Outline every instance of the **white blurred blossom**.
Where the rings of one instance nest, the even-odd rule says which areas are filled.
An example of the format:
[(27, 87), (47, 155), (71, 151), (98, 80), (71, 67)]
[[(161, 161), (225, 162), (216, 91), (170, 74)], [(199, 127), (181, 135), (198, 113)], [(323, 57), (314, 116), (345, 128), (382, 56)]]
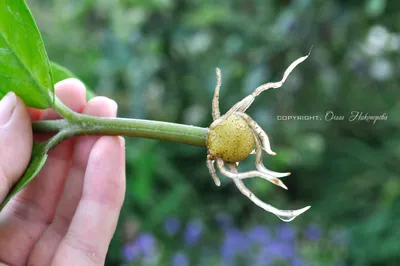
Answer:
[(372, 63), (372, 64), (370, 68), (370, 73), (372, 77), (380, 81), (385, 80), (391, 77), (393, 73), (393, 68), (390, 62), (386, 59), (381, 58), (376, 60)]

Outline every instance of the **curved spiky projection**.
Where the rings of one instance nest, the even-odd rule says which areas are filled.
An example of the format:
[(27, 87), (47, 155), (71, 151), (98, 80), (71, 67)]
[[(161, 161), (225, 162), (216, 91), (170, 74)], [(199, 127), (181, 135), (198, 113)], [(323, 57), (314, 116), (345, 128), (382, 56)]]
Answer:
[[(290, 175), (290, 172), (281, 173), (270, 170), (265, 167), (262, 161), (263, 150), (270, 155), (276, 155), (271, 147), (269, 138), (265, 131), (248, 115), (245, 112), (257, 96), (263, 92), (271, 88), (277, 88), (281, 87), (296, 66), (307, 59), (309, 55), (296, 59), (285, 71), (281, 80), (277, 82), (269, 82), (258, 87), (249, 95), (230, 108), (225, 114), (221, 116), (219, 106), (219, 93), (222, 81), (220, 68), (216, 69), (217, 82), (212, 103), (212, 109), (213, 123), (209, 126), (210, 131), (217, 131), (219, 126), (227, 121), (233, 115), (240, 117), (244, 120), (253, 133), (254, 140), (255, 146), (251, 154), (256, 154), (255, 162), (256, 170), (240, 173), (238, 171), (239, 162), (225, 162), (220, 156), (216, 155), (226, 152), (230, 149), (235, 149), (238, 147), (224, 147), (217, 153), (209, 148), (209, 153), (207, 159), (207, 166), (214, 181), (217, 186), (221, 184), (214, 164), (216, 164), (220, 173), (225, 176), (232, 179), (239, 191), (257, 205), (265, 210), (274, 214), (283, 221), (287, 222), (291, 221), (296, 217), (309, 209), (309, 206), (296, 210), (280, 210), (264, 202), (254, 195), (243, 183), (243, 179), (259, 177), (285, 189), (287, 188), (280, 178)], [(226, 163), (230, 168), (224, 167)], [(229, 135), (225, 137), (229, 138)]]

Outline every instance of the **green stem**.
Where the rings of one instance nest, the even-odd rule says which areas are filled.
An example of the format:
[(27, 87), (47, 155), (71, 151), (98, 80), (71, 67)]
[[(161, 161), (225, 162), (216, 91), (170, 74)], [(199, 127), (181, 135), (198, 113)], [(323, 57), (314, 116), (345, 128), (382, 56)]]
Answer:
[(68, 138), (73, 136), (73, 132), (64, 130), (59, 132), (54, 136), (48, 140), (45, 144), (44, 150), (46, 153), (53, 148), (59, 144), (64, 140)]
[[(78, 114), (68, 110), (64, 109), (62, 115), (67, 119), (63, 120), (38, 121), (33, 123), (33, 129), (35, 133), (47, 133), (68, 132), (68, 135), (118, 135), (156, 139), (161, 140), (178, 142), (196, 146), (206, 146), (206, 135), (209, 129), (193, 126), (157, 121), (134, 119), (97, 117)], [(58, 110), (61, 113), (60, 107)]]

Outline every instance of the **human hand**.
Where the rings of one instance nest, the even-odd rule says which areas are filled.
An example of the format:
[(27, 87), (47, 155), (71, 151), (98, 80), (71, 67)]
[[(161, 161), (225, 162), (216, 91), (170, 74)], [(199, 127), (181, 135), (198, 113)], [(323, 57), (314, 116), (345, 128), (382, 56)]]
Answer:
[[(33, 181), (10, 201), (0, 214), (0, 265), (87, 265), (104, 265), (105, 257), (117, 223), (125, 192), (125, 161), (124, 142), (121, 137), (98, 136), (84, 136), (69, 139), (63, 142), (50, 151), (46, 164)], [(55, 119), (59, 117), (53, 110), (27, 110), (22, 101), (10, 93), (0, 103), (0, 202), (4, 199), (12, 186), (22, 175), (28, 163), (31, 154), (32, 140), (44, 140), (45, 136), (32, 136), (31, 120), (46, 119)], [(117, 103), (105, 97), (95, 97), (86, 103), (84, 85), (76, 79), (66, 79), (55, 86), (56, 94), (68, 107), (77, 112), (95, 116), (115, 117), (117, 112)]]

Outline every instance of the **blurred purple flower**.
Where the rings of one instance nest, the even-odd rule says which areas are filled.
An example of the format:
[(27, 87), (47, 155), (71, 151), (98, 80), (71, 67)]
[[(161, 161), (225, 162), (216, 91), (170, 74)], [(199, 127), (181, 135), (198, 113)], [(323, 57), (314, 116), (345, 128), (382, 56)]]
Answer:
[(266, 266), (271, 265), (273, 261), (267, 248), (261, 248), (259, 252), (255, 259), (255, 261), (254, 266)]
[(221, 260), (220, 264), (218, 265), (221, 266), (236, 266), (236, 261), (235, 257), (223, 257)]
[(176, 252), (172, 257), (172, 266), (189, 266), (189, 261), (188, 257), (184, 252), (180, 251), (178, 252)]
[(309, 265), (309, 264), (305, 262), (302, 258), (296, 257), (292, 260), (291, 265), (292, 266), (305, 266)]
[(317, 224), (310, 224), (306, 229), (305, 231), (305, 235), (308, 240), (310, 240), (314, 241), (318, 240), (322, 237), (323, 231), (322, 233), (322, 228)]
[(267, 227), (259, 225), (252, 227), (247, 233), (247, 236), (251, 242), (256, 243), (254, 244), (264, 245), (268, 244), (271, 240), (271, 235), (270, 231)]
[(144, 256), (145, 257), (149, 257), (153, 256), (156, 252), (156, 241), (153, 235), (152, 235), (148, 233), (141, 233), (136, 240), (135, 246), (136, 244), (140, 251)]
[(226, 213), (220, 212), (222, 213), (218, 213), (215, 218), (218, 225), (219, 226), (224, 229), (226, 229), (232, 226), (233, 221), (232, 216)]
[(292, 227), (287, 224), (282, 224), (277, 228), (276, 233), (277, 237), (281, 240), (290, 241), (294, 240), (296, 233)]
[(136, 261), (138, 260), (140, 256), (140, 252), (139, 248), (135, 244), (135, 242), (132, 242), (125, 245), (122, 250), (122, 255), (125, 261), (132, 262)]
[(191, 246), (194, 245), (198, 242), (202, 235), (204, 226), (202, 221), (200, 220), (193, 220), (187, 225), (186, 230), (184, 235), (184, 239), (185, 243)]
[(261, 252), (265, 252), (267, 254), (272, 258), (277, 259), (283, 259), (281, 260), (287, 259), (291, 259), (295, 254), (295, 247), (293, 242), (281, 241), (275, 241), (270, 244), (262, 249)]
[(223, 243), (221, 247), (221, 250), (222, 256), (226, 259), (234, 258), (235, 256), (240, 255), (244, 253), (249, 250), (251, 246), (249, 240), (245, 234), (239, 230), (235, 228), (229, 228), (225, 233), (225, 238)]
[(156, 251), (156, 241), (154, 237), (150, 234), (146, 233), (141, 233), (136, 239), (136, 240), (132, 242), (125, 245), (122, 251), (122, 254), (125, 260), (130, 262), (137, 261), (140, 259), (147, 260), (151, 259), (150, 260), (154, 257), (155, 257)]
[(180, 222), (179, 218), (175, 217), (171, 217), (167, 219), (164, 224), (164, 229), (166, 233), (170, 236), (174, 236), (175, 235), (179, 232), (181, 223)]

